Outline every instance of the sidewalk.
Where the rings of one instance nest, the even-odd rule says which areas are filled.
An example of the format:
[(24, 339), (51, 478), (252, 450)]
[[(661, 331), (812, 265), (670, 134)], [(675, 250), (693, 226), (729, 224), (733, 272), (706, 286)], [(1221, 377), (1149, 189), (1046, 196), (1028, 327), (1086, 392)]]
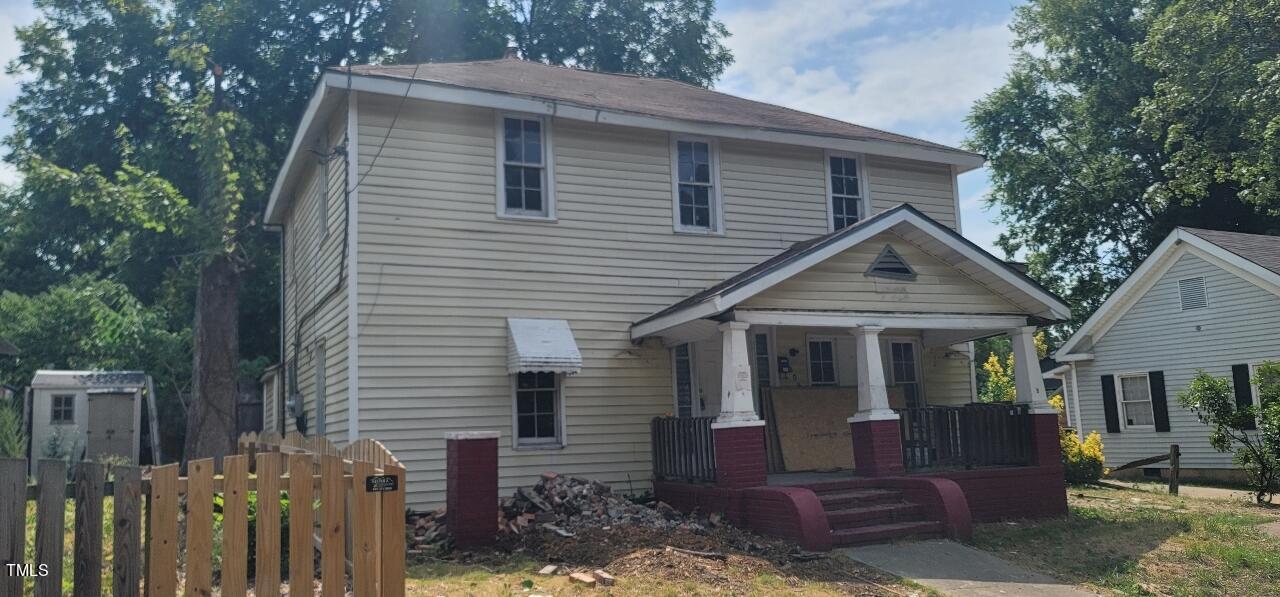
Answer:
[(907, 543), (873, 545), (837, 550), (843, 555), (893, 574), (919, 583), (947, 595), (982, 597), (1001, 597), (1025, 595), (1035, 595), (1039, 597), (1086, 597), (1094, 594), (1048, 576), (1018, 567), (989, 553), (953, 541), (941, 540)]

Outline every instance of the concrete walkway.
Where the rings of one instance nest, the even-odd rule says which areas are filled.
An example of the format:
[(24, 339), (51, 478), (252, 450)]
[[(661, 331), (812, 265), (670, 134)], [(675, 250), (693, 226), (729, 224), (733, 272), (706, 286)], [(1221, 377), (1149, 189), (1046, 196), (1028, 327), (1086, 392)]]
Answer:
[(946, 595), (984, 597), (1001, 597), (1025, 595), (1035, 595), (1039, 597), (1071, 597), (1090, 596), (1094, 594), (1039, 573), (1023, 569), (983, 551), (945, 539), (909, 543), (885, 544), (841, 549), (837, 551), (853, 559), (932, 588)]

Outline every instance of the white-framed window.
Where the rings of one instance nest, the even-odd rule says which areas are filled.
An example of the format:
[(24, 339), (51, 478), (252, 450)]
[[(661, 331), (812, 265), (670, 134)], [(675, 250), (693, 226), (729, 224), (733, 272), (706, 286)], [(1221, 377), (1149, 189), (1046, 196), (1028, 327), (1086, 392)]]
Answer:
[(497, 216), (507, 218), (542, 220), (554, 220), (554, 174), (551, 127), (548, 119), (541, 116), (504, 113), (498, 113), (496, 122), (497, 164)]
[(563, 445), (563, 422), (560, 375), (552, 372), (523, 372), (515, 375), (514, 392), (514, 427), (515, 447), (559, 447)]
[(1148, 373), (1118, 374), (1115, 379), (1116, 387), (1116, 393), (1119, 398), (1122, 423), (1124, 428), (1135, 429), (1154, 428), (1155, 423), (1154, 412), (1151, 401), (1151, 393)]
[(696, 137), (673, 136), (671, 144), (672, 157), (674, 228), (678, 232), (713, 234), (723, 232), (723, 214), (719, 170), (719, 146), (713, 139)]
[(65, 395), (60, 394), (52, 396), (51, 409), (51, 424), (58, 425), (70, 425), (75, 423), (75, 395)]
[(695, 374), (692, 352), (692, 344), (687, 343), (672, 348), (673, 368), (673, 384), (675, 400), (675, 413), (677, 417), (686, 418), (697, 416), (699, 410), (696, 398), (695, 383)]
[(810, 385), (816, 386), (823, 385), (837, 385), (838, 381), (835, 342), (834, 338), (811, 336), (808, 340), (808, 364)]
[(868, 217), (870, 211), (863, 165), (863, 156), (855, 154), (827, 152), (824, 154), (829, 226), (830, 231), (839, 230)]
[(1179, 298), (1181, 311), (1185, 311), (1207, 307), (1207, 288), (1205, 276), (1197, 276), (1178, 280)]

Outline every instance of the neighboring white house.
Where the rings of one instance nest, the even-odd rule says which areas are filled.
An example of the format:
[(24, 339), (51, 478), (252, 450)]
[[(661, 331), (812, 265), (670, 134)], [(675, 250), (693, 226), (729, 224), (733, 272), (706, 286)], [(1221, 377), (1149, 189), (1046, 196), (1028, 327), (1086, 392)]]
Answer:
[[(269, 392), (264, 410), (279, 432), (301, 427), (343, 444), (365, 436), (383, 441), (408, 468), (408, 502), (418, 508), (444, 501), (446, 431), (500, 430), (501, 491), (529, 483), (546, 470), (589, 476), (625, 489), (647, 489), (652, 478), (650, 420), (665, 413), (769, 424), (772, 469), (818, 468), (823, 457), (848, 468), (852, 456), (814, 446), (848, 446), (850, 415), (885, 417), (889, 409), (973, 402), (971, 339), (1007, 333), (1034, 355), (1030, 332), (1068, 317), (1067, 305), (1017, 270), (961, 237), (956, 177), (983, 164), (978, 154), (670, 81), (505, 60), (331, 69), (322, 76), (274, 187), (265, 221), (281, 230), (285, 407)], [(754, 396), (754, 404), (726, 403), (727, 381)], [(1044, 397), (1028, 382), (1019, 395)], [(883, 396), (888, 385), (888, 405), (857, 397)]]
[(1064, 378), (1071, 421), (1083, 433), (1102, 432), (1107, 467), (1167, 452), (1170, 444), (1180, 444), (1182, 469), (1207, 475), (1233, 468), (1231, 454), (1218, 453), (1208, 442), (1209, 429), (1176, 399), (1199, 370), (1233, 380), (1238, 403), (1247, 404), (1256, 400), (1256, 390), (1249, 384), (1253, 368), (1265, 360), (1280, 360), (1280, 237), (1177, 227), (1140, 266), (1053, 356), (1066, 367), (1055, 370)]
[(142, 403), (148, 380), (145, 373), (124, 371), (93, 371), (37, 370), (31, 383), (31, 473), (35, 474), (38, 461), (53, 453), (96, 460), (108, 456), (124, 457), (131, 463), (138, 463), (142, 430)]

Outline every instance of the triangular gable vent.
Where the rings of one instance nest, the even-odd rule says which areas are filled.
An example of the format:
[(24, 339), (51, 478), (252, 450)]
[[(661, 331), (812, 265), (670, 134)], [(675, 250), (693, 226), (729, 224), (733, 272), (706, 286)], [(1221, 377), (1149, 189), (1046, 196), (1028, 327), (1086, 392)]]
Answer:
[(916, 273), (901, 255), (896, 252), (889, 244), (885, 246), (866, 272), (866, 275), (908, 280), (916, 279)]

